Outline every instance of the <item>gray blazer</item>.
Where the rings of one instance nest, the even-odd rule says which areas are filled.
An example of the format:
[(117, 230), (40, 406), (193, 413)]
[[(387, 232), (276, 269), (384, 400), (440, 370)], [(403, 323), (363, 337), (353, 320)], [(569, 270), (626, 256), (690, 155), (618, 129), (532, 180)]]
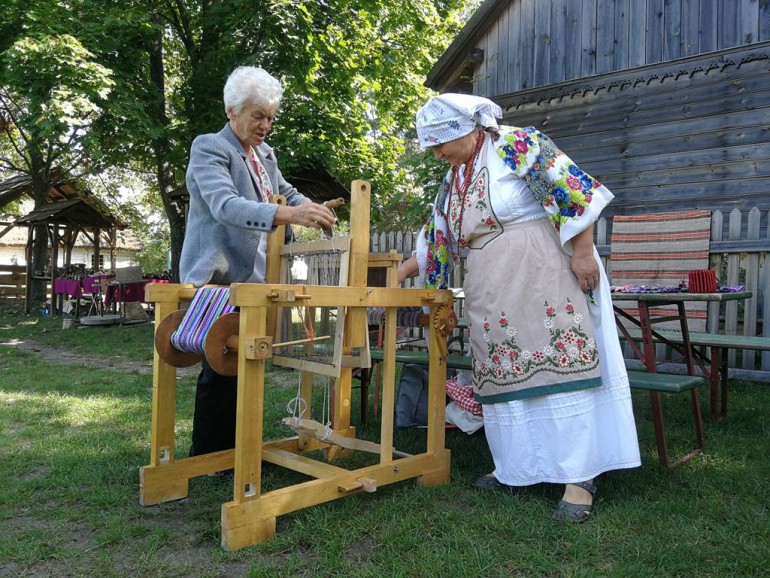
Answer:
[[(227, 123), (219, 133), (199, 135), (193, 142), (185, 181), (191, 199), (180, 263), (181, 282), (201, 286), (207, 284), (229, 284), (235, 282), (264, 282), (267, 234), (275, 229), (273, 221), (278, 205), (261, 202), (257, 178), (250, 160)], [(283, 178), (271, 147), (264, 143), (255, 150), (270, 179), (273, 194), (285, 195), (290, 206), (299, 205), (307, 199)]]

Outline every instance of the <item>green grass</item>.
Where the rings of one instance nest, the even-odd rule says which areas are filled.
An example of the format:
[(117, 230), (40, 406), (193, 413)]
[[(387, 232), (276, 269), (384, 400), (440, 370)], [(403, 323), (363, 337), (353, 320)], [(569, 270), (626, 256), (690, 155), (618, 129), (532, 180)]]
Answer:
[[(0, 347), (0, 576), (157, 577), (191, 576), (359, 577), (664, 576), (770, 576), (770, 498), (766, 495), (770, 476), (770, 388), (763, 383), (731, 382), (730, 414), (722, 424), (706, 423), (707, 453), (673, 470), (663, 470), (657, 462), (648, 396), (643, 392), (633, 395), (643, 458), (642, 468), (608, 473), (600, 478), (594, 519), (581, 526), (554, 523), (549, 519), (561, 488), (543, 484), (514, 492), (470, 490), (471, 480), (492, 468), (484, 436), (447, 431), (447, 444), (452, 452), (451, 482), (446, 486), (420, 487), (411, 480), (279, 517), (277, 535), (266, 543), (232, 553), (219, 548), (220, 505), (231, 498), (231, 481), (203, 477), (191, 480), (189, 498), (146, 508), (138, 506), (138, 469), (149, 460), (151, 376), (145, 373), (59, 364), (3, 343)], [(19, 311), (0, 306), (0, 342), (32, 340), (44, 347), (58, 347), (104, 361), (105, 368), (116, 356), (145, 362), (152, 356), (152, 327), (144, 326), (61, 330), (61, 320), (22, 316)], [(287, 436), (279, 422), (297, 383), (286, 371), (269, 372), (266, 405), (266, 437)], [(665, 396), (664, 407), (672, 453), (689, 451), (694, 435), (687, 395)], [(194, 393), (194, 377), (179, 381), (177, 395), (177, 438), (179, 455), (188, 449)], [(424, 444), (424, 429), (397, 430), (396, 447), (407, 450)], [(266, 487), (282, 485), (295, 475), (268, 465), (263, 469)], [(380, 425), (375, 422), (359, 429), (362, 437), (373, 439)], [(358, 416), (358, 394), (354, 394), (353, 416)]]

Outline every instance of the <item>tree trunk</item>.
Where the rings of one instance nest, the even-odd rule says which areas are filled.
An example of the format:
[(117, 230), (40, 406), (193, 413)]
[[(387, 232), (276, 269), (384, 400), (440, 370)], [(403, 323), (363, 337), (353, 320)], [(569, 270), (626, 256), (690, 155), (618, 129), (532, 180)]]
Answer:
[[(172, 281), (179, 282), (179, 262), (185, 231), (185, 220), (183, 210), (172, 196), (177, 190), (184, 190), (184, 187), (177, 187), (172, 164), (170, 160), (171, 145), (164, 131), (159, 137), (153, 139), (152, 144), (156, 165), (156, 176), (165, 212), (169, 222), (170, 234), (171, 268)], [(156, 25), (156, 32), (150, 55), (150, 74), (152, 85), (155, 89), (156, 96), (153, 108), (153, 116), (163, 128), (168, 127), (169, 123), (166, 113), (165, 102), (164, 69), (162, 39), (163, 29), (161, 25)]]
[[(50, 264), (48, 228), (45, 224), (35, 225), (35, 232), (31, 255), (31, 261), (26, 265), (32, 273), (32, 278), (30, 292), (30, 309), (33, 311), (45, 304), (48, 298), (47, 280), (35, 277), (51, 276), (46, 275), (49, 265), (52, 271), (56, 264)], [(30, 154), (32, 187), (35, 209), (43, 207), (48, 203), (51, 184), (49, 174), (46, 170), (42, 155), (32, 152)], [(35, 149), (34, 145), (30, 145), (30, 149)]]
[(44, 277), (49, 261), (48, 238), (48, 227), (45, 225), (37, 225), (35, 228), (34, 237), (31, 255), (31, 259), (26, 266), (31, 271), (30, 294), (30, 301), (29, 310), (34, 311), (45, 305), (48, 298), (47, 285), (48, 281), (39, 277)]

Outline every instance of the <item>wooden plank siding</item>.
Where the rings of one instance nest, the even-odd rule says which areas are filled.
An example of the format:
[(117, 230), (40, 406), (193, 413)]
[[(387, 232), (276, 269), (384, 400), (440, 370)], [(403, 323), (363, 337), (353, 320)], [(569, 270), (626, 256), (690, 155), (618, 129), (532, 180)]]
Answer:
[(522, 63), (524, 59), (521, 48), (519, 44), (522, 32), (521, 5), (515, 2), (507, 12), (503, 21), (507, 23), (508, 35), (507, 44), (509, 56), (509, 67), (505, 77), (506, 81), (505, 86), (499, 93), (505, 92), (508, 86), (520, 83), (522, 71)]
[(759, 0), (759, 36), (757, 41), (761, 41), (765, 39), (770, 39), (770, 0)]
[(492, 96), (643, 66), (667, 62), (680, 58), (764, 42), (770, 40), (770, 1), (764, 0), (509, 0), (497, 19), (478, 34), (474, 45), (484, 50), (484, 61), (477, 69), (474, 78), (474, 93)]
[(549, 74), (550, 55), (554, 52), (552, 45), (553, 38), (552, 38), (550, 2), (539, 2), (535, 4), (534, 50), (533, 75), (533, 86), (540, 86), (553, 83)]
[(583, 0), (583, 8), (581, 21), (581, 44), (579, 46), (581, 53), (581, 72), (580, 76), (585, 77), (592, 76), (597, 73), (596, 61), (597, 49), (597, 7), (596, 0)]
[(606, 184), (617, 197), (610, 208), (611, 214), (633, 214), (645, 211), (658, 212), (681, 207), (728, 211), (735, 207), (747, 209), (755, 205), (764, 211), (770, 208), (770, 47), (769, 43), (688, 59), (673, 64), (647, 67), (643, 69), (559, 85), (550, 89), (526, 91), (496, 98), (504, 109), (504, 123), (516, 126), (534, 126), (544, 131), (585, 170)]
[[(582, 51), (576, 48), (581, 46), (582, 35), (581, 24), (582, 6), (581, 2), (570, 1), (566, 3), (565, 20), (565, 25), (564, 48), (565, 57), (564, 64), (564, 78), (577, 78), (581, 76), (581, 70)], [(512, 4), (512, 10), (517, 9), (518, 3)], [(514, 41), (514, 37), (511, 37), (508, 42)]]
[[(551, 31), (548, 40), (549, 45), (553, 44), (555, 38), (565, 38), (567, 34), (566, 5), (568, 0), (551, 0), (550, 7), (550, 13)], [(549, 83), (558, 82), (566, 66), (566, 52), (567, 46), (563, 43), (558, 42), (551, 48), (548, 69), (549, 79)]]

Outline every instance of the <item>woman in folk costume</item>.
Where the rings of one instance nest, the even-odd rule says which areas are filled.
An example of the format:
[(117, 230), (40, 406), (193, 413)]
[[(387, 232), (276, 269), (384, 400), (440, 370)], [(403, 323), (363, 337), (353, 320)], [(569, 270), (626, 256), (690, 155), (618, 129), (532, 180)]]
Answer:
[(584, 522), (592, 511), (595, 477), (606, 471), (641, 465), (628, 380), (614, 320), (609, 284), (593, 243), (593, 223), (613, 197), (609, 190), (576, 166), (547, 136), (533, 128), (497, 127), (501, 109), (489, 99), (469, 95), (445, 94), (432, 99), (417, 113), (416, 126), (420, 145), (451, 165), (437, 196), (432, 215), (420, 235), (416, 256), (401, 265), (400, 279), (422, 273), (428, 287), (445, 288), (449, 271), (462, 249), (468, 249), (464, 279), (465, 311), (469, 320), (475, 397), (483, 406), (484, 429), (496, 469), (475, 481), (476, 487), (523, 486), (544, 482), (566, 484), (554, 518)]

